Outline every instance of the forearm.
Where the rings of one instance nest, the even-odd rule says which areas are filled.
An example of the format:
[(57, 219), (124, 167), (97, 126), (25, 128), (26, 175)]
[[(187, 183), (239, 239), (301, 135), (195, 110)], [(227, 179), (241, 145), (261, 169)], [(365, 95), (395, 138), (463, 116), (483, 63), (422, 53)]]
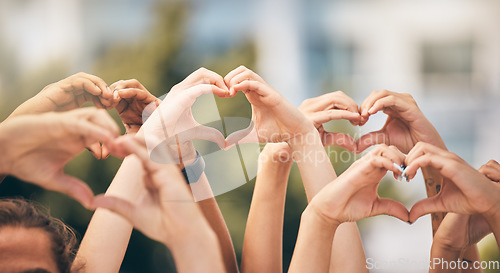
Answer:
[(217, 238), (214, 232), (206, 225), (197, 226), (197, 230), (194, 232), (190, 232), (180, 240), (177, 240), (175, 244), (168, 246), (172, 253), (176, 264), (177, 272), (182, 273), (195, 273), (199, 272), (208, 273), (212, 272), (215, 273), (227, 272), (223, 264), (223, 260)]
[(299, 231), (295, 248), (288, 273), (317, 272), (328, 272), (330, 264), (330, 257), (332, 248), (331, 243), (334, 237), (338, 225), (329, 223), (319, 216), (307, 208), (302, 214), (302, 216)]
[[(428, 198), (436, 195), (440, 192), (442, 183), (443, 183), (443, 178), (439, 171), (431, 167), (425, 167), (421, 169), (424, 178), (426, 191)], [(432, 230), (434, 236), (439, 226), (443, 220), (446, 215), (446, 212), (441, 212), (437, 213), (432, 213), (431, 216)]]
[(329, 273), (343, 272), (344, 273), (351, 272), (355, 273), (364, 272), (369, 272), (366, 266), (366, 258), (358, 228), (356, 222), (347, 222), (341, 224), (337, 229), (333, 241)]
[(497, 205), (496, 208), (489, 213), (483, 214), (483, 216), (486, 220), (491, 228), (497, 242), (498, 247), (500, 248), (500, 205)]
[[(282, 250), (283, 230), (284, 212), (286, 195), (287, 183), (292, 163), (289, 156), (281, 158), (279, 155), (272, 151), (268, 152), (266, 147), (261, 155), (259, 159), (259, 170), (256, 181), (245, 232), (244, 244), (243, 245), (241, 266), (242, 272), (268, 272), (273, 273), (282, 272)], [(286, 150), (289, 144), (267, 144), (270, 145), (284, 145)]]
[(436, 241), (434, 241), (431, 248), (431, 256), (430, 258), (431, 262), (431, 266), (429, 272), (434, 273), (457, 272), (457, 268), (453, 267), (453, 269), (449, 266), (450, 262), (455, 263), (460, 260), (460, 257), (462, 253), (461, 249), (456, 249), (448, 247), (447, 246)]
[(308, 202), (327, 184), (333, 181), (337, 177), (329, 158), (323, 146), (318, 131), (314, 130), (303, 136), (294, 139), (289, 143), (295, 160), (299, 168), (301, 176), (307, 196)]
[[(93, 216), (82, 241), (76, 257), (74, 266), (77, 267), (83, 263), (83, 272), (119, 272), (120, 267), (124, 257), (133, 227), (129, 222), (119, 215), (103, 209), (97, 209)], [(143, 177), (143, 170), (141, 164), (138, 159), (133, 156), (125, 158), (113, 181), (105, 194), (107, 195), (119, 197), (132, 202), (136, 201), (144, 190), (142, 181)]]
[(481, 273), (484, 271), (479, 267), (476, 269), (472, 266), (475, 261), (480, 262), (480, 257), (477, 245), (475, 244), (464, 250), (461, 258), (463, 261), (467, 261), (469, 265), (469, 269), (464, 269), (463, 268), (462, 273)]
[(212, 193), (207, 179), (205, 174), (202, 174), (198, 182), (191, 184), (192, 191), (209, 198), (203, 198), (203, 200), (197, 202), (205, 218), (208, 222), (211, 228), (215, 233), (216, 239), (219, 245), (219, 248), (222, 252), (222, 259), (226, 272), (239, 272), (233, 245), (230, 234), (222, 214), (216, 201)]
[[(337, 177), (332, 165), (319, 137), (319, 133), (307, 138), (307, 142), (299, 142), (291, 146), (300, 171), (306, 193), (309, 201), (326, 185), (331, 182)], [(362, 272), (366, 271), (364, 251), (356, 223), (343, 223), (337, 231), (337, 235), (332, 243), (331, 272)], [(349, 259), (343, 259), (344, 255), (349, 255)], [(350, 251), (346, 251), (347, 247)]]

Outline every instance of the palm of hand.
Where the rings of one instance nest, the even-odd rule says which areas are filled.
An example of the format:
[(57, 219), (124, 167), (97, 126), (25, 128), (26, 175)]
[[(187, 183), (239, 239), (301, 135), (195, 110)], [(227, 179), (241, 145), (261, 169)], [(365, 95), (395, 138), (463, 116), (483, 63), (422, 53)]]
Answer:
[(259, 142), (285, 142), (292, 138), (294, 134), (301, 134), (306, 129), (304, 124), (311, 124), (301, 112), (288, 102), (277, 92), (273, 92), (265, 96), (259, 95), (247, 91), (246, 96), (252, 107), (252, 119), (255, 124), (255, 129), (259, 138)]
[(328, 218), (337, 220), (340, 222), (350, 222), (359, 220), (373, 215), (375, 205), (380, 199), (377, 192), (378, 184), (387, 171), (379, 168), (374, 169), (368, 172), (362, 171), (363, 175), (359, 175), (357, 171), (360, 167), (366, 169), (371, 168), (371, 166), (366, 166), (364, 161), (358, 161), (353, 164), (354, 168), (349, 169), (335, 180), (326, 186), (324, 190), (319, 193), (318, 196), (325, 194), (328, 196), (338, 196), (334, 199), (317, 197), (312, 200), (317, 199), (323, 200), (327, 203), (318, 206)]
[(412, 149), (416, 142), (412, 136), (413, 133), (411, 127), (408, 127), (406, 123), (400, 119), (389, 116), (382, 130), (383, 136), (385, 139), (384, 144), (396, 146), (402, 153), (408, 153)]
[[(24, 180), (37, 183), (45, 188), (52, 190), (58, 190), (63, 185), (59, 185), (56, 178), (64, 177), (64, 167), (75, 155), (79, 153), (85, 144), (76, 142), (74, 140), (62, 138), (56, 140), (47, 134), (41, 135), (38, 133), (44, 131), (31, 127), (38, 132), (37, 137), (37, 141), (33, 143), (32, 138), (16, 138), (17, 144), (11, 146), (22, 147), (22, 150), (18, 150), (17, 152), (22, 160), (16, 160), (15, 165), (11, 167), (17, 177)], [(40, 139), (45, 139), (45, 141), (40, 141)]]

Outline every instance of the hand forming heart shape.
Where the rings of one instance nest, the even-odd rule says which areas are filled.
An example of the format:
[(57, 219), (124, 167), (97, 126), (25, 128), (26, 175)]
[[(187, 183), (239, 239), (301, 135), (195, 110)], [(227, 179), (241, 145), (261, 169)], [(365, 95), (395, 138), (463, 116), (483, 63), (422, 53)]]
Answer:
[[(354, 101), (341, 92), (330, 93), (319, 97), (307, 100), (300, 107), (301, 113), (253, 72), (244, 67), (239, 67), (231, 72), (224, 78), (209, 70), (201, 69), (188, 76), (184, 81), (173, 87), (165, 99), (142, 126), (150, 152), (166, 139), (169, 145), (164, 145), (170, 154), (180, 154), (178, 159), (187, 154), (194, 155), (191, 139), (204, 139), (217, 143), (220, 148), (228, 148), (237, 143), (256, 142), (291, 142), (296, 135), (307, 134), (309, 129), (314, 125), (322, 137), (324, 145), (338, 145), (352, 151), (360, 152), (375, 144), (393, 145), (403, 153), (408, 153), (419, 142), (426, 142), (442, 148), (445, 146), (437, 131), (422, 113), (411, 96), (407, 94), (401, 94), (385, 90), (375, 91), (366, 98), (359, 108)], [(191, 108), (197, 97), (203, 94), (214, 94), (220, 97), (233, 97), (237, 91), (242, 91), (252, 106), (252, 122), (249, 128), (233, 133), (226, 140), (218, 130), (201, 125), (192, 117)], [(338, 133), (325, 131), (322, 124), (328, 121), (338, 119), (347, 119), (354, 125), (364, 125), (372, 114), (382, 111), (388, 115), (386, 123), (381, 130), (364, 135), (356, 143), (350, 136)], [(405, 208), (407, 219), (404, 218), (402, 207), (384, 199), (382, 208), (389, 209), (397, 207), (397, 218), (415, 221)], [(419, 217), (422, 211), (419, 204), (411, 212)], [(157, 105), (151, 104), (150, 108), (146, 107), (146, 118)], [(408, 175), (414, 175), (415, 169), (409, 168)], [(420, 202), (428, 202), (433, 199), (427, 199)]]

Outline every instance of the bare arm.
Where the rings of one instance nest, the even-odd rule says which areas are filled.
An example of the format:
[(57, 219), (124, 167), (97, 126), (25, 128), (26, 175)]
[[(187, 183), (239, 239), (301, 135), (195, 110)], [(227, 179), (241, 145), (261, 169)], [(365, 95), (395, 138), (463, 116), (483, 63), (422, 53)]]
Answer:
[(288, 144), (284, 143), (278, 143), (276, 144), (267, 144), (259, 157), (259, 168), (247, 222), (243, 247), (241, 268), (243, 273), (254, 272), (261, 272), (278, 273), (283, 271), (282, 264), (282, 258), (283, 224), (287, 184), (292, 162)]
[[(133, 227), (126, 219), (119, 215), (104, 209), (99, 208), (95, 212), (83, 238), (75, 259), (74, 268), (82, 267), (82, 272), (119, 272), (128, 244)], [(143, 182), (143, 170), (138, 159), (133, 156), (126, 157), (111, 184), (106, 192), (106, 196), (112, 196), (121, 198), (129, 201), (133, 203), (137, 201), (140, 195), (144, 191)]]

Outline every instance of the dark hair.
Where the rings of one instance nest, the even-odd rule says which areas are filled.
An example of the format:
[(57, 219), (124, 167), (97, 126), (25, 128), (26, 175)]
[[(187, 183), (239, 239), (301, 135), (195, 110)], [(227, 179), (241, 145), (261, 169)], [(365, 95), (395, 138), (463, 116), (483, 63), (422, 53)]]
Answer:
[(48, 234), (51, 242), (52, 255), (60, 273), (70, 273), (73, 260), (74, 260), (77, 241), (75, 233), (73, 230), (58, 219), (49, 216), (46, 209), (41, 206), (29, 201), (22, 199), (0, 199), (0, 228), (5, 227), (39, 228)]

